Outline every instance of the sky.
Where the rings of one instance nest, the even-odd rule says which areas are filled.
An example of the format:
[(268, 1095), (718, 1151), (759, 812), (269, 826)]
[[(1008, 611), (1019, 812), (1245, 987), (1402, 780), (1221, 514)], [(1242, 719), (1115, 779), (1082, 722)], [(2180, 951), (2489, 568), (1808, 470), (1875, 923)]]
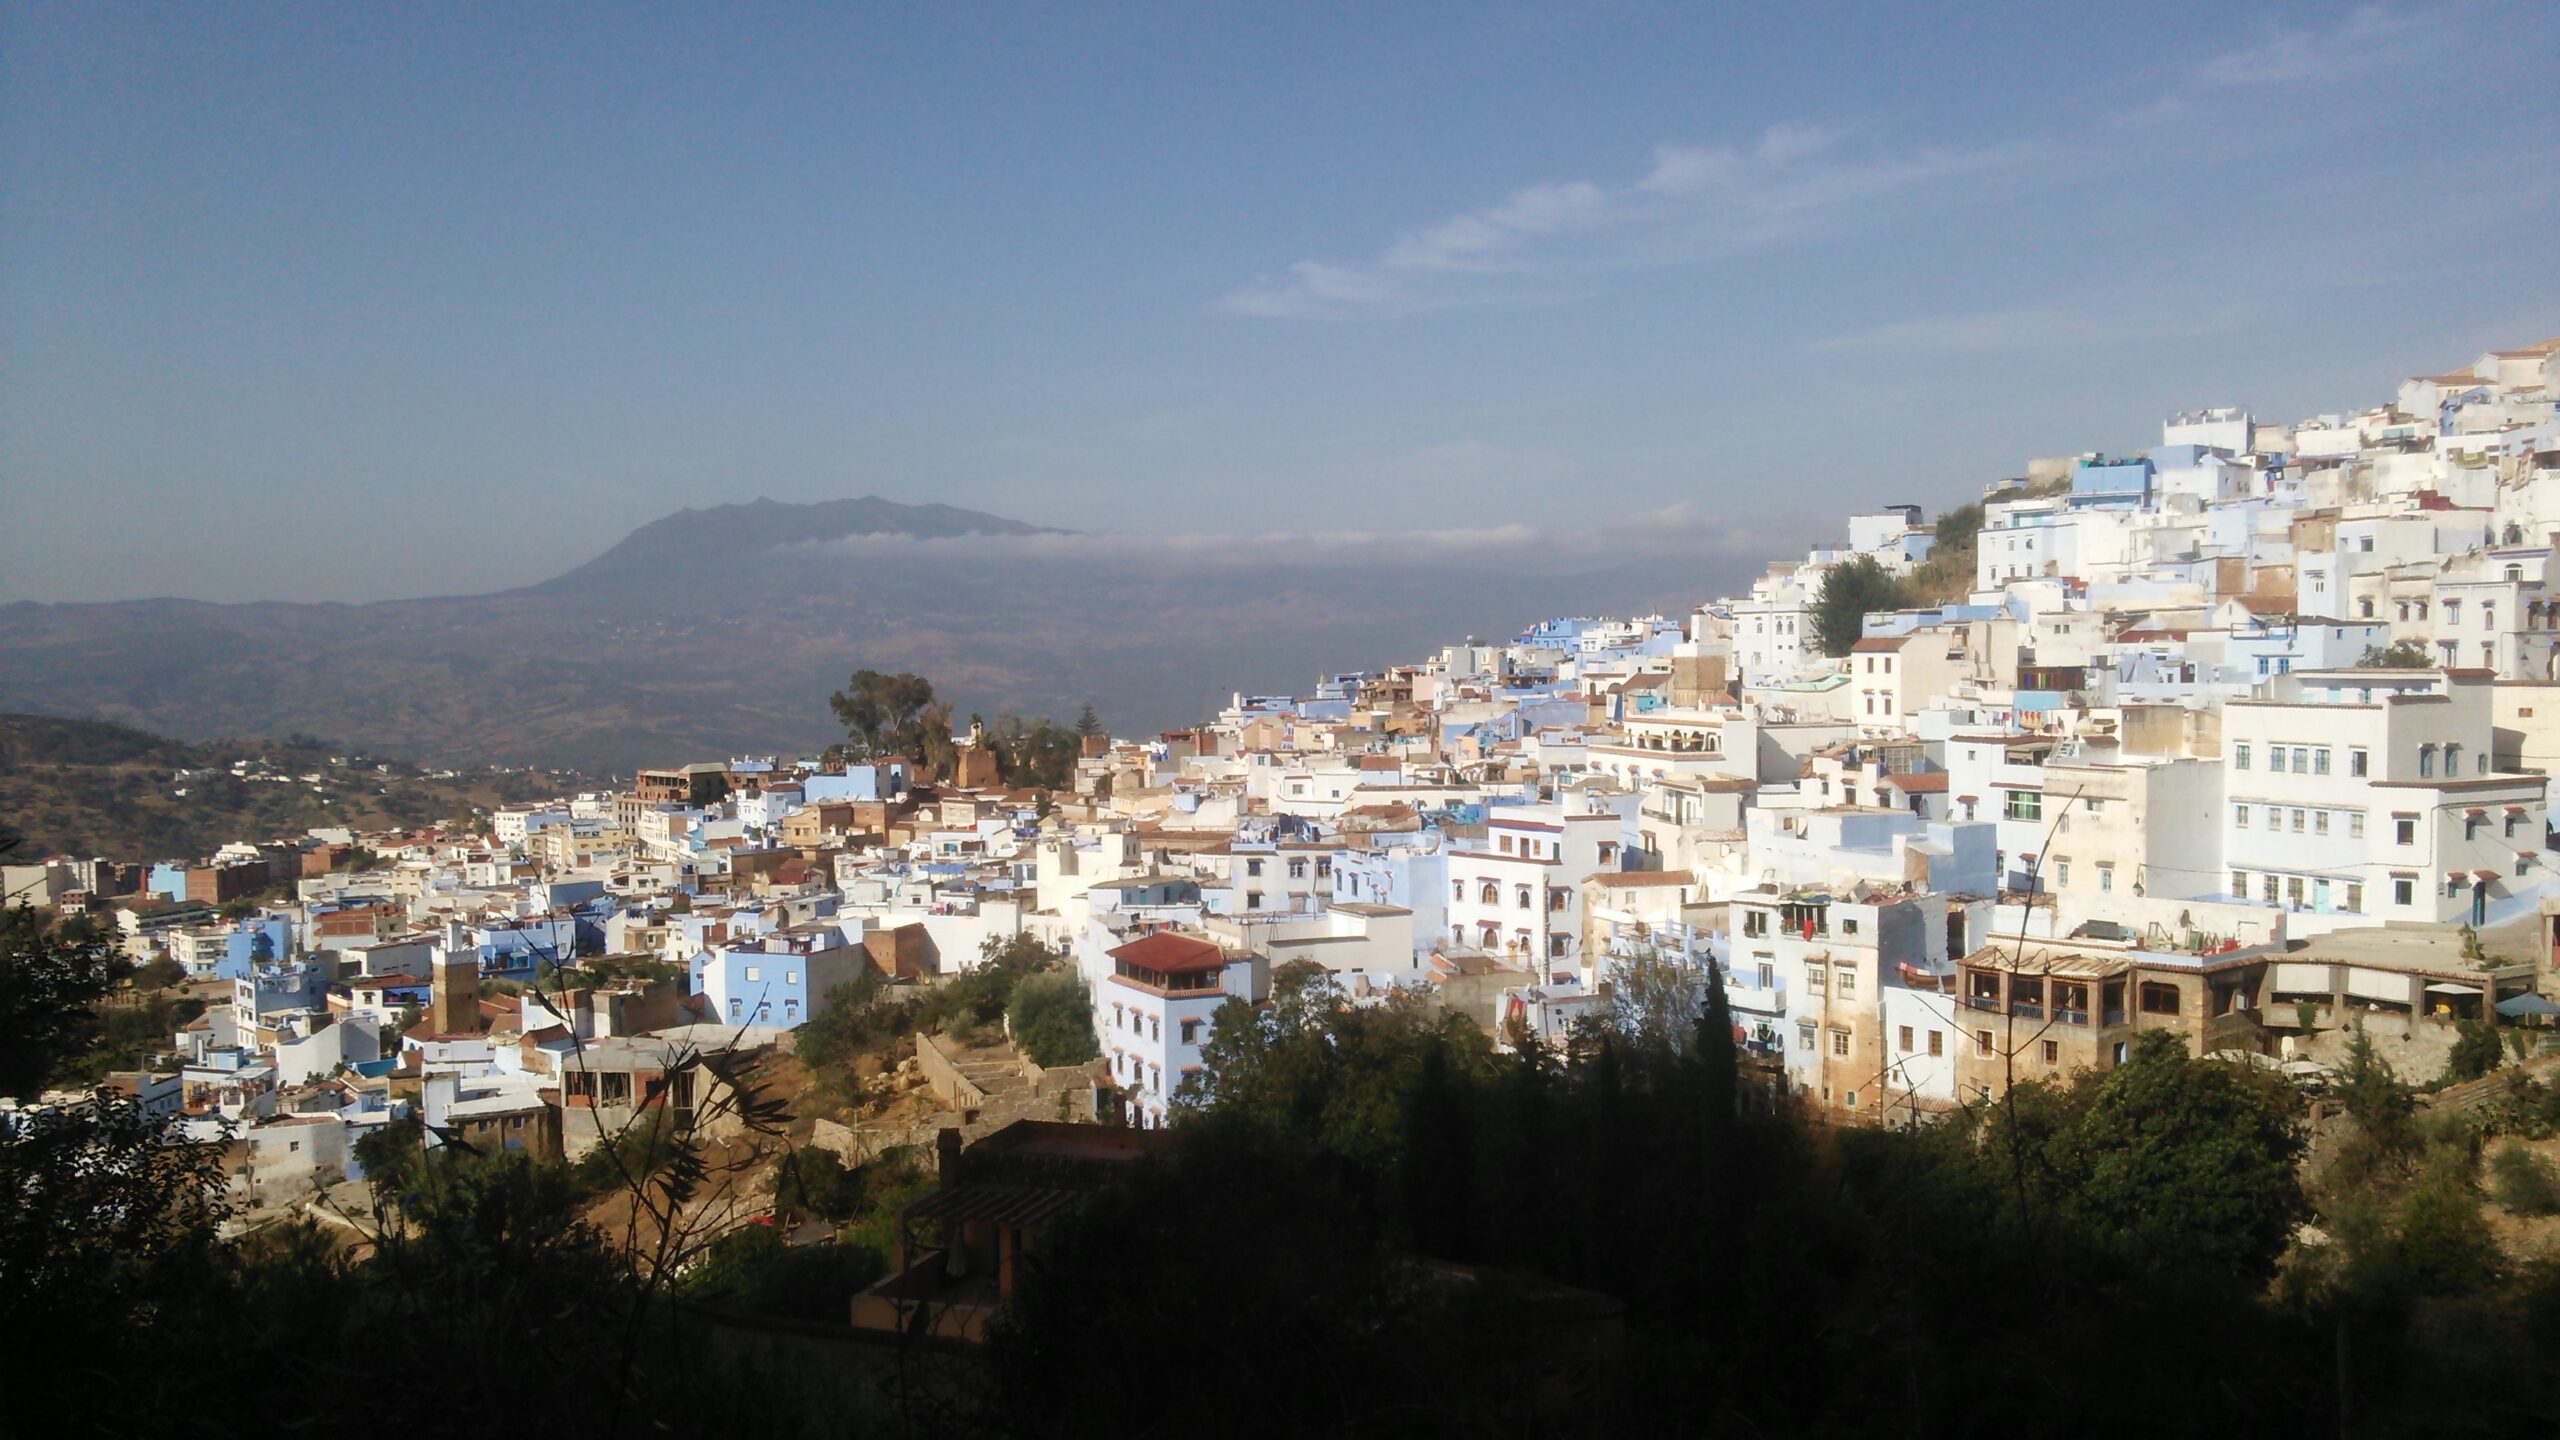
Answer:
[(1953, 504), (2034, 456), (2143, 447), (2173, 409), (2235, 403), (2280, 420), (2386, 401), (2397, 379), (2560, 333), (2560, 31), (2546, 6), (1220, 6), (0, 6), (0, 601), (370, 599), (480, 591), (543, 580), (678, 507), (875, 494), (1124, 535), (1401, 536), (1449, 547), (1478, 532), (1622, 535), (1658, 513), (1802, 547), (1874, 503)]

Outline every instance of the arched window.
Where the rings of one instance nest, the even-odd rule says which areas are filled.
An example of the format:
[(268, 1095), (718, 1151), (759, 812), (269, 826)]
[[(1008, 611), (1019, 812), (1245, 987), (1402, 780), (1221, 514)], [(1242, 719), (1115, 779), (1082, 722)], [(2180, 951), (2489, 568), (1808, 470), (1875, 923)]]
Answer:
[(2458, 778), (2460, 774), (2460, 762), (2463, 747), (2457, 743), (2447, 743), (2443, 749), (2445, 772), (2448, 778)]
[(1487, 880), (1480, 887), (1480, 902), (1489, 905), (1499, 905), (1500, 889), (1498, 882)]
[(2436, 747), (2432, 743), (2419, 746), (2419, 766), (2418, 773), (2421, 778), (2431, 778), (2434, 773)]

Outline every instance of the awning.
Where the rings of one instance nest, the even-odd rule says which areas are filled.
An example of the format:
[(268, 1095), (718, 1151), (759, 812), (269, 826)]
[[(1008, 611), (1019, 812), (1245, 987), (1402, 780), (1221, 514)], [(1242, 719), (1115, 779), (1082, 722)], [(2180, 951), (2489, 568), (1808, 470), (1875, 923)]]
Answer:
[(2484, 881), (2494, 880), (2500, 877), (2500, 872), (2489, 869), (2476, 869), (2471, 872), (2472, 877)]
[(2466, 809), (2465, 814), (2470, 817), (2484, 817), (2488, 813), (2484, 807), (2473, 806)]
[(2504, 813), (2511, 816), (2521, 816), (2529, 813), (2528, 807), (2517, 805), (2509, 805), (2504, 807)]
[(2512, 1018), (2560, 1016), (2560, 1005), (2535, 992), (2527, 992), (2497, 1002), (2494, 1008), (2500, 1015)]
[(2472, 995), (2479, 993), (2479, 986), (2446, 983), (2431, 983), (2426, 987), (2427, 993), (2432, 994), (2453, 996)]

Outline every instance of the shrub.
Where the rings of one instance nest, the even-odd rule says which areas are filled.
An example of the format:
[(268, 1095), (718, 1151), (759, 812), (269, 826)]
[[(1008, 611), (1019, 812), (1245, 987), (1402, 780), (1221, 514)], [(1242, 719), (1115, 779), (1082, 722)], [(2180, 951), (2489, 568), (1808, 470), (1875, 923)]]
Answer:
[(2541, 1215), (2560, 1213), (2560, 1169), (2519, 1142), (2510, 1141), (2492, 1153), (2489, 1164), (2492, 1194), (2503, 1207), (2518, 1214)]

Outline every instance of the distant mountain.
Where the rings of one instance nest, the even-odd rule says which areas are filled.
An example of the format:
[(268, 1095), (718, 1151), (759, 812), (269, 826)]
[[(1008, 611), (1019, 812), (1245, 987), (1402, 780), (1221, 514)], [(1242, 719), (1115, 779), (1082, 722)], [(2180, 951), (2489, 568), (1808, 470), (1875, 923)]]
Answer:
[(760, 498), (753, 502), (683, 510), (638, 528), (593, 560), (524, 593), (558, 594), (637, 580), (663, 581), (670, 568), (741, 562), (785, 548), (879, 535), (942, 539), (970, 536), (1020, 536), (1069, 533), (941, 504), (907, 505), (868, 495), (854, 499), (795, 504)]
[(542, 764), (602, 773), (735, 751), (813, 751), (837, 737), (825, 699), (856, 668), (912, 671), (929, 677), (960, 711), (1071, 717), (1086, 702), (1121, 733), (1145, 733), (1209, 717), (1235, 692), (1305, 688), (1318, 674), (1411, 660), (1463, 635), (1506, 636), (1543, 615), (1681, 607), (1741, 575), (1650, 557), (1595, 561), (1572, 573), (1528, 574), (1512, 559), (1439, 556), (1423, 564), (1390, 543), (1352, 557), (1289, 540), (1184, 543), (1141, 535), (1078, 535), (959, 509), (866, 498), (806, 505), (759, 502), (683, 511), (640, 527), (597, 558), (545, 583), (503, 593), (354, 605), (277, 602), (226, 605), (182, 600), (0, 607), (0, 708), (100, 718), (186, 739), (306, 732), (439, 765)]

